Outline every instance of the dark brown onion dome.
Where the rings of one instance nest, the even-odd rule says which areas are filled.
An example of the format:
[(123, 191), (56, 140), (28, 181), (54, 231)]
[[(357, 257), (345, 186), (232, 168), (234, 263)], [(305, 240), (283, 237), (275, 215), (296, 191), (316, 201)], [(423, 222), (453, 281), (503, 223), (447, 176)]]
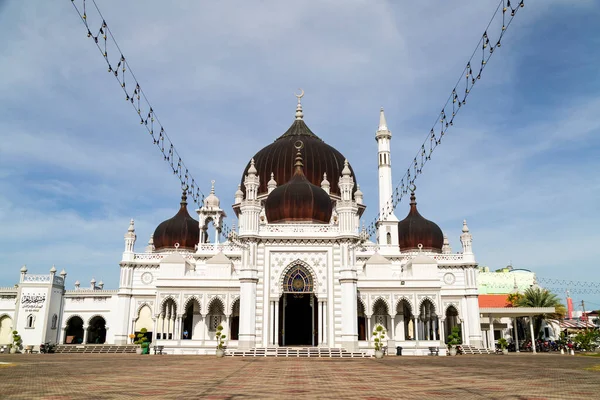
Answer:
[(437, 224), (422, 217), (418, 211), (416, 205), (416, 198), (413, 190), (411, 194), (410, 210), (406, 218), (398, 223), (399, 246), (401, 251), (413, 251), (419, 249), (419, 244), (421, 244), (423, 250), (441, 253), (444, 240), (443, 233)]
[(187, 196), (184, 190), (181, 200), (180, 208), (175, 216), (159, 224), (154, 233), (153, 238), (156, 252), (165, 249), (174, 249), (177, 242), (180, 249), (194, 250), (200, 239), (200, 233), (199, 222), (190, 216), (187, 209)]
[(310, 182), (304, 174), (303, 167), (302, 157), (299, 150), (296, 157), (295, 170), (294, 174), (288, 182), (276, 188), (269, 194), (265, 203), (265, 211), (267, 219), (269, 223), (303, 222), (308, 223), (329, 223), (332, 215), (332, 202), (328, 194), (320, 187)]
[[(287, 131), (272, 143), (261, 150), (253, 157), (260, 181), (258, 194), (266, 194), (268, 190), (267, 185), (272, 173), (276, 182), (280, 183), (289, 181), (295, 173), (294, 160), (295, 149), (293, 144), (300, 139), (304, 144), (303, 153), (304, 167), (304, 175), (308, 181), (319, 187), (325, 172), (331, 184), (330, 194), (340, 196), (338, 182), (344, 167), (345, 157), (338, 151), (326, 143), (312, 132), (302, 119), (296, 119)], [(250, 166), (249, 162), (243, 173), (241, 181), (241, 189), (245, 193), (244, 180)], [(356, 177), (351, 167), (352, 176)]]

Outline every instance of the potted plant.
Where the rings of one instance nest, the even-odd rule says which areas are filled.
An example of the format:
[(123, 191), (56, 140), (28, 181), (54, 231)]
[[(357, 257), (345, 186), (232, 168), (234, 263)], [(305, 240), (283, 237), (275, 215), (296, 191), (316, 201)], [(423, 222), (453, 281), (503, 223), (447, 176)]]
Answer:
[(10, 354), (14, 354), (21, 351), (22, 345), (22, 341), (21, 337), (15, 329), (12, 333), (13, 337), (13, 342), (10, 348)]
[(456, 346), (460, 344), (461, 344), (460, 329), (457, 325), (452, 328), (452, 332), (448, 337), (449, 354), (454, 357), (457, 353), (457, 351)]
[(217, 327), (216, 334), (217, 343), (216, 356), (219, 357), (223, 357), (225, 353), (224, 348), (224, 340), (226, 337), (223, 333), (223, 327), (224, 326), (220, 325)]
[(138, 354), (149, 354), (149, 344), (148, 340), (146, 336), (147, 330), (146, 328), (142, 328), (140, 332), (140, 333), (137, 334), (137, 339), (134, 343), (139, 345), (139, 346), (136, 350), (137, 355)]
[(504, 355), (508, 354), (508, 348), (507, 350), (508, 344), (508, 343), (506, 339), (505, 338), (501, 338), (497, 340), (497, 344), (499, 345), (502, 350), (502, 354), (504, 354)]
[(375, 357), (379, 359), (383, 358), (384, 354), (383, 349), (386, 332), (382, 325), (377, 325), (373, 333), (373, 337), (375, 350)]

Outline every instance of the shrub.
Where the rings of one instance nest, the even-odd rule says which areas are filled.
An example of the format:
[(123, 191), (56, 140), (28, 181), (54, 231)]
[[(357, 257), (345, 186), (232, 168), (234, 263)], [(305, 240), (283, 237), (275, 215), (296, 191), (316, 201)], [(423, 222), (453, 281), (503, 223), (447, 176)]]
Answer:
[(221, 325), (219, 325), (216, 330), (217, 348), (217, 349), (222, 350), (224, 346), (224, 340), (226, 337), (223, 333), (223, 326)]
[(375, 351), (382, 351), (384, 346), (384, 340), (386, 333), (386, 332), (382, 325), (377, 325), (373, 333)]

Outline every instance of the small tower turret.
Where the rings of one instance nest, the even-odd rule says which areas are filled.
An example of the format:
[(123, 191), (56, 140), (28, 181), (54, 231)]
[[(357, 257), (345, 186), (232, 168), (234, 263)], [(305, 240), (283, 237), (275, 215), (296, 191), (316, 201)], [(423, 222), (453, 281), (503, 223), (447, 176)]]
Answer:
[(462, 250), (465, 261), (473, 261), (475, 260), (472, 248), (472, 236), (469, 229), (467, 225), (467, 221), (465, 219), (463, 222), (462, 233), (460, 239), (462, 246)]
[(274, 178), (274, 174), (272, 171), (271, 176), (271, 178), (268, 183), (267, 186), (268, 190), (268, 194), (269, 194), (277, 187), (277, 183)]
[(137, 237), (135, 231), (134, 220), (131, 218), (127, 233), (124, 236), (125, 243), (125, 247), (123, 255), (123, 260), (132, 261), (134, 256), (134, 250), (135, 242)]
[(213, 243), (215, 244), (219, 243), (219, 238), (222, 231), (223, 220), (226, 216), (225, 212), (220, 207), (220, 199), (215, 195), (214, 179), (211, 182), (211, 192), (205, 199), (204, 204), (197, 212), (199, 216), (199, 221), (201, 233), (200, 238), (200, 243), (209, 243), (210, 239), (207, 234), (208, 224), (212, 223), (215, 229), (215, 236), (213, 239)]

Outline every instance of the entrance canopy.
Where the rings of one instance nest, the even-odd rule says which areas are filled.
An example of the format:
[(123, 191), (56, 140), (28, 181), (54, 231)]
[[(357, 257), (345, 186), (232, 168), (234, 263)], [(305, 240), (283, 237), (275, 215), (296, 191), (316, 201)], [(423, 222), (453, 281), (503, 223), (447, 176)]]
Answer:
[(480, 308), (480, 314), (483, 316), (504, 317), (526, 317), (543, 314), (551, 314), (556, 313), (555, 307), (489, 307), (487, 308)]

